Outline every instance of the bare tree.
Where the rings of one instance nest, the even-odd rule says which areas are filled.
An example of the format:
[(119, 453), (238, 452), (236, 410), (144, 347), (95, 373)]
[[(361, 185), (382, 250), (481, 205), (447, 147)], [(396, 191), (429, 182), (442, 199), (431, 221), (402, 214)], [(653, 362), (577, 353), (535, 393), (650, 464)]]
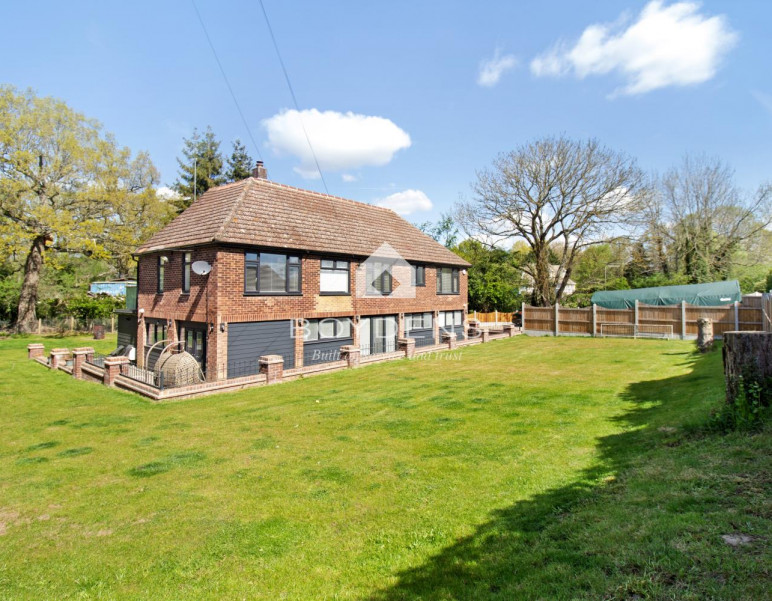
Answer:
[[(529, 246), (533, 256), (530, 264), (522, 268), (534, 281), (533, 302), (538, 305), (551, 304), (560, 300), (569, 281), (575, 261), (583, 249), (619, 236), (631, 215), (639, 213), (641, 197), (648, 190), (642, 173), (633, 159), (604, 147), (597, 140), (577, 141), (562, 137), (548, 137), (528, 143), (513, 151), (499, 155), (491, 168), (477, 173), (477, 179), (472, 186), (474, 198), (458, 206), (458, 219), (468, 234), (485, 239), (490, 244), (513, 238), (523, 239)], [(551, 256), (557, 267), (551, 265)]]
[(719, 159), (703, 156), (686, 156), (678, 167), (673, 168), (661, 178), (650, 214), (655, 234), (666, 241), (671, 250), (675, 270), (684, 272), (694, 283), (711, 281), (728, 277), (737, 253), (743, 245), (750, 246), (758, 236), (772, 221), (772, 185), (761, 186), (753, 196), (744, 195), (735, 184), (733, 170)]

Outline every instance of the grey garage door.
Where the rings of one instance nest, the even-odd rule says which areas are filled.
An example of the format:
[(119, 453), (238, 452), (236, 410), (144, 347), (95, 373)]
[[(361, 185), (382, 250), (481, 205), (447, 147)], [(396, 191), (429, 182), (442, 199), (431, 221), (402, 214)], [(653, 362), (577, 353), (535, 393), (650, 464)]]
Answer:
[(294, 368), (294, 340), (291, 335), (291, 321), (287, 320), (275, 321), (232, 323), (228, 325), (228, 378), (239, 377), (258, 373), (258, 357), (265, 355), (282, 355), (284, 359), (284, 369)]

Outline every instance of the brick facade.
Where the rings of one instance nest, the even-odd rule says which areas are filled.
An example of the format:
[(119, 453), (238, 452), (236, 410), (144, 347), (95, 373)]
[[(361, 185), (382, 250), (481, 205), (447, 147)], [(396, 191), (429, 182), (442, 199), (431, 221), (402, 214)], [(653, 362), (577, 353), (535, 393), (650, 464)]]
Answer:
[[(425, 286), (415, 287), (415, 298), (377, 297), (362, 297), (357, 295), (356, 272), (364, 257), (331, 256), (300, 251), (283, 251), (301, 256), (301, 295), (249, 295), (244, 292), (245, 248), (209, 245), (191, 248), (193, 261), (208, 261), (213, 269), (206, 277), (191, 273), (190, 293), (182, 293), (183, 249), (144, 254), (139, 257), (138, 298), (138, 330), (137, 335), (138, 363), (143, 363), (147, 320), (164, 320), (167, 325), (169, 338), (176, 339), (179, 322), (191, 322), (206, 327), (206, 352), (207, 380), (224, 379), (227, 373), (228, 324), (242, 322), (308, 319), (332, 317), (352, 317), (355, 327), (362, 316), (394, 315), (398, 317), (398, 336), (404, 336), (404, 313), (433, 312), (436, 329), (438, 311), (467, 310), (467, 274), (459, 267), (459, 295), (436, 294), (436, 268), (430, 264), (425, 266)], [(324, 257), (350, 261), (350, 295), (320, 295), (320, 261)], [(158, 264), (161, 254), (169, 258), (165, 266), (164, 293), (157, 293)], [(302, 340), (296, 343), (296, 358), (302, 359)], [(354, 327), (354, 345), (360, 344)]]

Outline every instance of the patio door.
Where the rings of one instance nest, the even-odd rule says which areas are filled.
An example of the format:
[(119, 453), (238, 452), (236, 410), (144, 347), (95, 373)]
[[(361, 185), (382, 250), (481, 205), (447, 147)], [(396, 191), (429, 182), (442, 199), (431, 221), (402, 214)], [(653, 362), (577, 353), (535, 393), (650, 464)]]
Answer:
[(397, 318), (394, 316), (381, 316), (377, 317), (369, 317), (361, 319), (360, 328), (360, 346), (362, 355), (366, 355), (386, 353), (395, 351), (397, 346)]

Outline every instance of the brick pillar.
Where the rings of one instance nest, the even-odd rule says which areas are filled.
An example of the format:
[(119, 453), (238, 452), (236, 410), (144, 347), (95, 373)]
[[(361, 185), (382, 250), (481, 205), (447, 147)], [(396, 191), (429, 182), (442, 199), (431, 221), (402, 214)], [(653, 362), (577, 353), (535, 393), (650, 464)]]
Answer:
[(305, 328), (304, 330), (305, 320), (301, 318), (294, 321), (294, 330), (293, 334), (295, 347), (294, 347), (295, 367), (303, 367), (304, 363), (304, 336)]
[(146, 335), (147, 333), (144, 312), (138, 314), (136, 337), (137, 341), (136, 350), (136, 364), (140, 367), (144, 367), (145, 355)]
[(63, 348), (55, 348), (50, 351), (50, 361), (49, 365), (51, 369), (57, 369), (65, 364), (66, 360), (70, 353), (69, 349)]
[(482, 336), (481, 336), (483, 344), (484, 343), (486, 343), (490, 341), (490, 330), (487, 328), (483, 328), (481, 331)]
[(72, 351), (73, 359), (73, 365), (72, 374), (75, 378), (82, 379), (82, 367), (85, 361), (92, 359), (93, 361), (94, 349), (90, 347), (80, 347), (82, 348), (77, 348)]
[(28, 355), (28, 359), (34, 359), (43, 358), (45, 353), (45, 348), (43, 344), (39, 343), (27, 344)]
[(448, 349), (452, 350), (456, 348), (457, 342), (457, 336), (455, 332), (443, 332), (442, 337), (442, 342), (448, 344)]
[(348, 368), (355, 368), (359, 367), (360, 361), (360, 348), (355, 345), (345, 345), (340, 348), (340, 354), (341, 360), (344, 360), (348, 362)]
[(118, 356), (116, 357), (106, 357), (104, 360), (104, 365), (103, 384), (107, 386), (113, 386), (115, 380), (117, 376), (125, 372), (129, 362), (128, 357), (122, 356)]
[(215, 325), (214, 330), (210, 334), (207, 328), (207, 343), (211, 345), (211, 349), (207, 351), (206, 376), (206, 381), (222, 380), (227, 379), (227, 366), (228, 358), (227, 354), (228, 344), (228, 325), (220, 314), (215, 318)]
[(398, 348), (405, 352), (405, 356), (408, 358), (414, 357), (415, 353), (415, 338), (409, 338), (399, 337), (398, 340)]
[(266, 375), (266, 382), (269, 384), (280, 382), (283, 377), (283, 368), (284, 360), (282, 356), (278, 355), (267, 355), (259, 357), (259, 372)]

